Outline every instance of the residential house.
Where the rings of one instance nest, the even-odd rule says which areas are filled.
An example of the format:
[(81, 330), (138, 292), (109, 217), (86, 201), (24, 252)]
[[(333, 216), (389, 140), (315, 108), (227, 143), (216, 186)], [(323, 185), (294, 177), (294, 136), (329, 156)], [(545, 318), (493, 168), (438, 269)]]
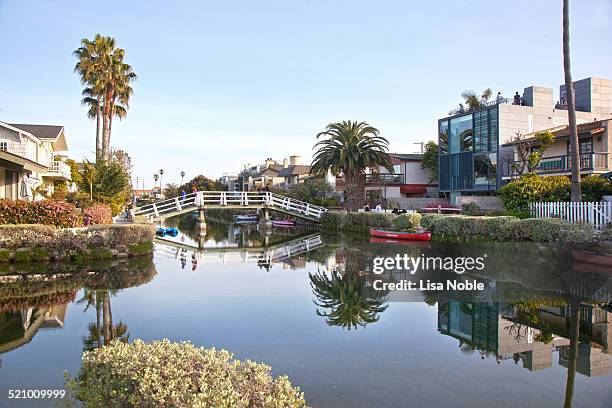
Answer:
[[(397, 201), (402, 208), (407, 207), (403, 202), (411, 198), (438, 197), (437, 183), (432, 182), (432, 175), (430, 170), (421, 168), (421, 154), (415, 153), (390, 153), (393, 169), (392, 173), (387, 169), (382, 167), (374, 171), (367, 169), (366, 174), (366, 197), (374, 200), (379, 199)], [(336, 192), (342, 195), (345, 190), (345, 183), (343, 177), (338, 177), (335, 181)]]
[(253, 191), (263, 188), (288, 190), (292, 186), (301, 183), (309, 176), (310, 170), (310, 165), (301, 165), (301, 157), (293, 154), (289, 159), (285, 158), (282, 162), (267, 158), (262, 165), (249, 168), (246, 172), (251, 174), (242, 178), (242, 191)]
[[(438, 121), (439, 169), (439, 177), (440, 191), (448, 193), (453, 203), (461, 195), (485, 195), (492, 194), (504, 184), (506, 166), (498, 165), (505, 161), (512, 160), (513, 150), (509, 144), (518, 131), (524, 135), (567, 124), (568, 120), (566, 105), (561, 102), (553, 103), (553, 89), (544, 87), (532, 86), (525, 88), (520, 101), (502, 98), (483, 104), (477, 109), (469, 111), (456, 110)], [(576, 115), (578, 124), (582, 124), (612, 118), (612, 81), (598, 78), (588, 78), (574, 83), (577, 110)], [(566, 87), (560, 86), (560, 96), (564, 97)]]
[(218, 180), (219, 183), (223, 185), (226, 189), (228, 191), (235, 191), (239, 190), (240, 186), (239, 179), (238, 175), (231, 173), (224, 173)]
[(19, 124), (11, 124), (0, 122), (0, 198), (29, 200), (40, 198), (42, 194), (35, 196), (34, 190), (48, 195), (53, 193), (56, 183), (60, 182), (71, 183), (71, 167), (64, 162), (65, 156), (60, 155), (68, 150), (65, 134), (63, 126)]
[[(612, 120), (608, 119), (584, 123), (577, 126), (579, 139), (580, 169), (582, 175), (595, 174), (604, 174), (612, 171), (612, 135), (611, 130)], [(566, 124), (546, 130), (551, 132), (554, 138), (551, 146), (542, 153), (541, 161), (535, 169), (536, 173), (543, 176), (556, 175), (571, 175), (571, 153), (569, 137), (569, 128)], [(510, 142), (502, 146), (513, 148), (513, 160), (509, 163), (509, 167), (503, 179), (510, 179), (526, 170), (520, 160), (517, 142)], [(536, 133), (527, 134), (521, 144), (521, 149), (528, 149), (533, 152), (539, 149)]]

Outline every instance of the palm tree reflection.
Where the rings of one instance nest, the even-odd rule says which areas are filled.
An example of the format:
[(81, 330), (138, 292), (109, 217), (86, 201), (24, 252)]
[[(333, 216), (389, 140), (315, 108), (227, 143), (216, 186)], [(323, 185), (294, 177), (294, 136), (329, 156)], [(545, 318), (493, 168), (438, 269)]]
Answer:
[(316, 298), (313, 303), (321, 308), (316, 310), (317, 315), (325, 317), (327, 325), (338, 326), (349, 330), (356, 329), (378, 321), (381, 313), (387, 309), (388, 298), (385, 293), (377, 291), (366, 285), (366, 280), (362, 271), (363, 255), (358, 251), (347, 251), (345, 261), (345, 271), (343, 275), (337, 270), (333, 270), (328, 274), (323, 271), (319, 271), (315, 274), (309, 274), (311, 287)]
[(129, 334), (127, 325), (121, 321), (117, 324), (113, 324), (112, 310), (110, 298), (116, 294), (116, 291), (110, 290), (101, 290), (85, 289), (83, 297), (77, 302), (82, 303), (86, 303), (85, 312), (92, 306), (95, 306), (96, 314), (96, 322), (90, 322), (88, 325), (88, 335), (83, 338), (83, 348), (86, 352), (110, 344), (111, 341), (117, 339), (123, 342), (127, 342), (129, 338)]

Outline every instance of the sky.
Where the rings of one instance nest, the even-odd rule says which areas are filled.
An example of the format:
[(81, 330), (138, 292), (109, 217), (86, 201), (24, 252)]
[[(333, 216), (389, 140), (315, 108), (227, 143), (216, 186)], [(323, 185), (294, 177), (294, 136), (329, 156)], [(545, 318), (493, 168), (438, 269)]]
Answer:
[[(95, 123), (86, 118), (86, 108), (80, 104), (82, 85), (73, 70), (76, 61), (72, 54), (83, 38), (91, 38), (97, 33), (114, 37), (126, 54), (125, 59), (138, 75), (126, 120), (113, 122), (112, 146), (128, 151), (134, 162), (133, 178), (144, 179), (147, 189), (153, 186), (153, 174), (164, 168), (164, 184), (180, 181), (179, 172), (186, 171), (186, 180), (199, 174), (215, 178), (226, 172), (238, 173), (245, 164), (260, 164), (267, 156), (280, 160), (294, 154), (309, 162), (317, 135), (328, 123), (345, 120), (366, 121), (380, 130), (394, 152), (419, 152), (419, 143), (437, 139), (437, 119), (458, 106), (461, 92), (470, 89), (480, 92), (487, 87), (508, 97), (530, 85), (552, 86), (556, 96), (563, 80), (561, 0), (457, 0), (453, 1), (351, 0), (118, 1), (108, 0), (103, 3), (72, 1), (0, 0), (0, 122), (64, 125), (71, 155), (74, 159), (92, 158), (95, 144)], [(571, 1), (572, 71), (574, 80), (591, 76), (612, 78), (612, 0)]]

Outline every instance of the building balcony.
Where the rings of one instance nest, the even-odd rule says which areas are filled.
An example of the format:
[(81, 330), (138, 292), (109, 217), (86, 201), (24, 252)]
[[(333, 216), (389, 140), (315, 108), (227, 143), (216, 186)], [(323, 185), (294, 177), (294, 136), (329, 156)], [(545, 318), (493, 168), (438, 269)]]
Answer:
[[(571, 156), (567, 155), (561, 156), (543, 157), (535, 170), (536, 173), (561, 173), (570, 172), (572, 168), (571, 161)], [(604, 171), (609, 170), (608, 161), (608, 153), (585, 153), (580, 155), (580, 165), (581, 171)], [(520, 166), (521, 162), (513, 162)]]
[(405, 179), (404, 174), (382, 173), (371, 173), (366, 175), (366, 184), (374, 184), (378, 185), (383, 184), (383, 185), (394, 184), (405, 184)]
[(43, 175), (43, 177), (54, 178), (54, 179), (70, 181), (71, 179), (71, 169), (69, 165), (61, 161), (52, 161), (49, 165), (47, 171)]

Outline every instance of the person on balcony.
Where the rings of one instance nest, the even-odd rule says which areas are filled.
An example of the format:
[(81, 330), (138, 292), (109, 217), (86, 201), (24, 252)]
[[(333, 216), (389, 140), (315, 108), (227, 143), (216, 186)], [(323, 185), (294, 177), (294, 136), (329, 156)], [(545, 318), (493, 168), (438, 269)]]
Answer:
[(458, 112), (460, 113), (464, 113), (465, 111), (464, 107), (462, 103), (459, 104), (459, 108)]
[(520, 96), (518, 91), (517, 91), (514, 96), (513, 101), (513, 105), (517, 105), (520, 106), (521, 104), (521, 96)]
[(496, 99), (496, 100), (498, 104), (502, 103), (503, 99), (503, 97), (501, 93), (502, 92), (498, 92)]

